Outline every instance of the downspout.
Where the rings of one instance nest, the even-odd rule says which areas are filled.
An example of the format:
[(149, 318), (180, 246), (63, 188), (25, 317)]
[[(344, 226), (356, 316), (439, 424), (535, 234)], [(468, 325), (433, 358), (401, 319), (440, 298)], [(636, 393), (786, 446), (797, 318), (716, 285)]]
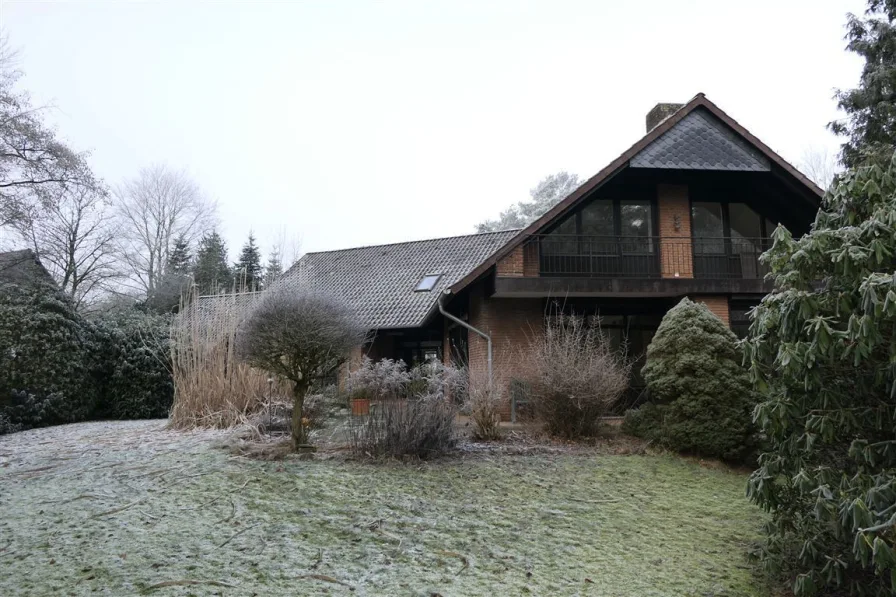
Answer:
[(489, 385), (491, 386), (493, 381), (493, 360), (492, 341), (491, 336), (476, 328), (452, 314), (448, 313), (444, 308), (443, 301), (450, 294), (450, 290), (445, 290), (439, 297), (437, 303), (439, 312), (445, 317), (450, 320), (473, 332), (483, 338), (487, 341), (487, 365)]

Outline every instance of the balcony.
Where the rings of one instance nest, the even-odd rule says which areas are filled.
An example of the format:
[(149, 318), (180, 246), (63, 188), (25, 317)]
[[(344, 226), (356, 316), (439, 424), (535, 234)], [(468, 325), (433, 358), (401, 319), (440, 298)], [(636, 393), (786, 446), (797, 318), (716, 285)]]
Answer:
[(540, 277), (559, 277), (657, 279), (677, 278), (715, 280), (762, 280), (768, 270), (757, 258), (770, 246), (770, 240), (762, 238), (723, 238), (591, 236), (550, 234), (534, 236), (528, 240), (524, 248), (524, 259), (527, 264), (537, 265)]

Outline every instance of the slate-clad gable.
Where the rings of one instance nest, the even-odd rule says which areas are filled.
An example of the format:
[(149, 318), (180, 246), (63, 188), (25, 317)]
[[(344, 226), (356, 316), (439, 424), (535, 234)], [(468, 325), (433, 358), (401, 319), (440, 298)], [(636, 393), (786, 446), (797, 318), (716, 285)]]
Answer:
[[(284, 275), (284, 283), (307, 287), (334, 294), (350, 304), (369, 329), (408, 328), (421, 326), (435, 309), (438, 296), (506, 244), (519, 231), (512, 230), (445, 238), (307, 254)], [(415, 292), (416, 288), (426, 274), (442, 274), (432, 290), (427, 292)]]
[(657, 168), (740, 171), (770, 171), (770, 161), (761, 152), (713, 115), (703, 109), (696, 109), (687, 115), (670, 129), (642, 150), (631, 159), (630, 166), (634, 168)]

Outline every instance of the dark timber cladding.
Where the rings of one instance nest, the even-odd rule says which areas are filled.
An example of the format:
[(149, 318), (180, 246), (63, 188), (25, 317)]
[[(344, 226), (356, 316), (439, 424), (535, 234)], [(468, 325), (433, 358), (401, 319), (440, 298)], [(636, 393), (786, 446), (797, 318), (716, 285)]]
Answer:
[[(491, 257), (450, 287), (455, 294), (485, 274), (500, 260), (528, 241), (534, 235), (540, 234), (580, 203), (620, 174), (639, 171), (637, 177), (653, 178), (653, 182), (673, 183), (679, 179), (685, 184), (690, 181), (688, 172), (707, 176), (714, 170), (726, 175), (732, 186), (736, 175), (751, 175), (752, 185), (774, 189), (786, 189), (796, 204), (780, 206), (791, 214), (782, 216), (782, 222), (789, 220), (801, 223), (801, 228), (808, 228), (808, 222), (803, 216), (804, 210), (816, 211), (823, 193), (820, 188), (710, 101), (701, 93), (662, 121), (631, 147), (566, 198), (529, 226)], [(669, 152), (666, 139), (655, 145), (651, 145), (674, 128), (672, 140), (686, 149), (684, 161)], [(706, 150), (699, 146), (707, 140)]]

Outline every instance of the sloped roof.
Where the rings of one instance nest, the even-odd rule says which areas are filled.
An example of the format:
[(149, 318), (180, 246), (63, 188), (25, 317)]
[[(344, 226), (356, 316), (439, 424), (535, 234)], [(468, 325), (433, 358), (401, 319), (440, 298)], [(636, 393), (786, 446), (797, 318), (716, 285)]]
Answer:
[(40, 262), (34, 252), (29, 249), (0, 253), (0, 284), (28, 285), (38, 283), (55, 283), (50, 275)]
[[(514, 237), (520, 231), (511, 230), (313, 253), (308, 253), (285, 274), (281, 283), (296, 284), (336, 295), (351, 305), (370, 329), (405, 328), (422, 326), (435, 309), (439, 294), (465, 276)], [(430, 292), (415, 292), (416, 288), (426, 274), (442, 274)]]
[[(449, 291), (457, 293), (478, 278), (532, 235), (536, 234), (574, 206), (593, 190), (599, 187), (623, 169), (635, 165), (631, 162), (637, 158), (642, 158), (641, 167), (660, 167), (679, 168), (673, 164), (675, 159), (665, 151), (678, 143), (678, 148), (691, 152), (692, 158), (688, 160), (692, 169), (724, 169), (699, 167), (698, 162), (702, 160), (713, 165), (731, 158), (730, 152), (736, 151), (728, 144), (719, 143), (715, 151), (704, 151), (696, 152), (694, 146), (699, 136), (680, 128), (669, 141), (669, 146), (665, 144), (665, 136), (693, 113), (706, 113), (715, 120), (709, 122), (715, 127), (717, 122), (725, 126), (726, 134), (739, 141), (739, 149), (749, 148), (757, 158), (763, 158), (780, 171), (790, 177), (812, 197), (814, 202), (819, 203), (824, 193), (817, 185), (699, 92), (694, 98), (651, 130), (643, 137), (604, 168), (585, 182), (576, 190), (520, 232), (502, 248), (453, 285)], [(693, 119), (687, 129), (698, 128)], [(651, 162), (666, 164), (659, 166), (646, 166)], [(659, 139), (663, 141), (654, 145)]]

